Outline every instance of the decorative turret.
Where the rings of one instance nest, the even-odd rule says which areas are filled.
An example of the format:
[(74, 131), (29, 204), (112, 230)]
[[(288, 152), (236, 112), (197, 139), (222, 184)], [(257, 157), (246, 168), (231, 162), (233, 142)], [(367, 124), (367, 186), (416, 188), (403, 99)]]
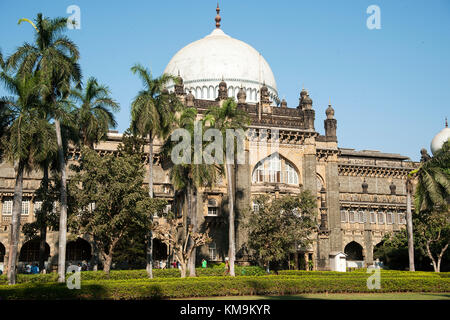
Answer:
[(194, 107), (194, 103), (195, 97), (193, 95), (191, 90), (189, 90), (189, 92), (186, 97), (186, 106), (189, 107)]
[(312, 108), (312, 100), (309, 96), (308, 91), (303, 88), (300, 94), (300, 98), (299, 105), (297, 108), (303, 111), (304, 115), (304, 125), (305, 129), (309, 129), (314, 130), (315, 112)]
[(227, 86), (226, 82), (225, 82), (222, 77), (222, 81), (219, 83), (218, 98), (217, 97), (216, 101), (220, 101), (225, 100), (228, 98)]
[(178, 71), (178, 75), (175, 80), (175, 84), (174, 86), (175, 90), (175, 94), (178, 96), (183, 96), (185, 95), (184, 84), (182, 77), (181, 77), (179, 72)]
[(334, 110), (331, 105), (331, 101), (327, 108), (325, 113), (327, 117), (324, 121), (325, 132), (326, 140), (328, 141), (332, 141), (337, 142), (337, 137), (336, 133), (337, 125), (337, 121), (334, 117)]
[(246, 102), (246, 93), (242, 86), (241, 87), (237, 95), (238, 103), (239, 104), (245, 104)]
[(267, 113), (271, 113), (271, 109), (270, 104), (271, 104), (269, 92), (267, 87), (264, 82), (264, 84), (260, 89), (260, 105), (262, 109), (262, 112)]
[(300, 98), (299, 107), (301, 110), (308, 110), (312, 109), (313, 100), (309, 97), (308, 91), (303, 88), (300, 94)]
[(285, 99), (283, 98), (281, 102), (281, 108), (287, 108), (287, 103)]
[(302, 102), (304, 98), (304, 97), (308, 95), (308, 93), (302, 86), (302, 89), (300, 93), (299, 104), (298, 108), (301, 109), (302, 109)]
[(425, 162), (431, 159), (431, 156), (430, 156), (425, 148), (422, 148), (420, 152), (421, 154), (421, 158), (420, 162)]

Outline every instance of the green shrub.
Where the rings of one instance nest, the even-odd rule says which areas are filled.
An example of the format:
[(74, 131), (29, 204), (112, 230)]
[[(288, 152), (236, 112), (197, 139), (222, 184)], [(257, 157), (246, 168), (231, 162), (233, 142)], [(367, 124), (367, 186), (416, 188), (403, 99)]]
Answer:
[[(109, 276), (102, 271), (85, 271), (81, 272), (81, 281), (92, 280), (116, 280), (139, 279), (146, 279), (148, 278), (146, 270), (111, 270)], [(18, 283), (45, 283), (57, 281), (58, 276), (57, 273), (50, 273), (48, 274), (38, 274), (34, 275), (22, 274), (18, 274), (16, 282)], [(265, 271), (261, 267), (249, 266), (244, 267), (236, 266), (235, 272), (237, 276), (245, 275), (246, 276), (253, 276), (266, 275)], [(154, 278), (181, 278), (180, 269), (170, 268), (172, 269), (153, 269), (153, 274)], [(225, 268), (215, 267), (217, 268), (196, 268), (196, 274), (201, 277), (212, 276), (223, 276), (225, 272)], [(3, 274), (0, 278), (0, 285), (4, 285), (7, 284), (7, 276)]]
[(381, 278), (381, 290), (368, 290), (366, 282), (366, 278), (329, 276), (320, 277), (316, 275), (309, 277), (267, 275), (267, 276), (216, 277), (212, 276), (208, 277), (187, 278), (183, 279), (175, 278), (115, 280), (87, 280), (82, 282), (80, 290), (68, 290), (64, 284), (54, 283), (43, 283), (39, 284), (30, 282), (13, 286), (0, 286), (0, 299), (152, 299), (236, 295), (277, 295), (327, 292), (331, 293), (382, 292), (450, 292), (450, 278), (437, 277), (409, 278), (405, 277), (391, 278)]

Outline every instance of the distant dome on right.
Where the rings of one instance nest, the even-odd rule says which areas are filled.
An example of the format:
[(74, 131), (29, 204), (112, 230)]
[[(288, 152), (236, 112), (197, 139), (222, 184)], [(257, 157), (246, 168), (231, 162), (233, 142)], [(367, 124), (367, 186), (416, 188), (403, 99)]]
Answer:
[(445, 128), (440, 131), (440, 132), (436, 134), (436, 136), (432, 139), (430, 147), (432, 153), (434, 154), (439, 150), (442, 148), (443, 144), (449, 140), (450, 138), (450, 128), (448, 128), (448, 123), (446, 118), (445, 124)]

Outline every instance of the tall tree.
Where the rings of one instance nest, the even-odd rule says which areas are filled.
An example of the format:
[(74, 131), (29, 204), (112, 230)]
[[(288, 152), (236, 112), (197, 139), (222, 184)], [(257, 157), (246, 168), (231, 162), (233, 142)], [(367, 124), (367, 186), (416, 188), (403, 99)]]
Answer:
[[(148, 143), (149, 185), (149, 195), (153, 199), (153, 154), (154, 138), (164, 139), (170, 134), (176, 109), (180, 108), (180, 103), (175, 95), (164, 89), (171, 81), (176, 81), (175, 77), (165, 74), (158, 78), (153, 79), (150, 71), (141, 65), (136, 63), (131, 69), (132, 73), (138, 75), (141, 80), (144, 87), (133, 100), (131, 107), (131, 126), (133, 133), (138, 134), (148, 139)], [(153, 277), (152, 269), (153, 259), (152, 255), (153, 247), (153, 236), (150, 229), (147, 239), (147, 271), (149, 278)]]
[(41, 151), (39, 156), (36, 160), (36, 167), (40, 169), (43, 173), (40, 185), (35, 194), (35, 199), (41, 200), (41, 206), (35, 211), (36, 220), (29, 224), (24, 224), (23, 231), (28, 237), (35, 237), (39, 232), (39, 270), (44, 270), (45, 266), (45, 260), (47, 229), (49, 225), (56, 226), (54, 211), (54, 202), (57, 201), (57, 195), (51, 183), (50, 174), (51, 170), (55, 171), (57, 163), (57, 155), (56, 134), (54, 126), (50, 123), (48, 117), (44, 114), (41, 114), (46, 111), (40, 108), (38, 122), (40, 133), (39, 138), (36, 142), (39, 146)]
[(45, 18), (39, 12), (33, 25), (35, 29), (35, 43), (25, 43), (20, 47), (8, 59), (6, 63), (7, 67), (16, 70), (19, 75), (29, 74), (38, 71), (42, 74), (41, 82), (46, 87), (43, 92), (48, 109), (54, 121), (58, 151), (58, 164), (61, 182), (60, 186), (60, 211), (58, 265), (59, 282), (65, 282), (65, 262), (67, 235), (67, 179), (66, 166), (63, 148), (64, 144), (62, 135), (61, 122), (67, 119), (68, 105), (67, 99), (72, 83), (80, 84), (81, 76), (81, 71), (78, 63), (79, 53), (77, 45), (61, 33), (66, 30), (67, 18)]
[[(424, 161), (422, 161), (419, 167), (408, 174), (407, 183), (407, 219), (409, 258), (410, 262), (410, 271), (414, 271), (414, 255), (413, 228), (412, 223), (413, 221), (411, 209), (412, 184), (411, 180), (415, 179), (417, 182), (416, 190), (414, 194), (414, 205), (416, 214), (423, 215), (422, 219), (428, 219), (429, 225), (429, 230), (423, 229), (423, 235), (427, 234), (428, 239), (434, 239), (426, 245), (427, 249), (427, 253), (435, 265), (435, 269), (439, 271), (429, 248), (432, 242), (439, 242), (441, 240), (441, 230), (442, 224), (439, 218), (439, 212), (447, 212), (450, 195), (450, 142), (447, 141), (439, 151), (431, 158), (427, 157)], [(443, 230), (442, 238), (446, 239), (443, 235), (447, 233)], [(437, 232), (436, 238), (432, 235)]]
[(160, 214), (166, 204), (166, 200), (159, 200), (150, 198), (146, 189), (142, 187), (144, 168), (142, 161), (142, 154), (138, 153), (129, 154), (120, 146), (118, 155), (113, 154), (101, 156), (96, 152), (85, 147), (79, 161), (79, 165), (73, 167), (76, 173), (70, 183), (70, 194), (73, 199), (73, 203), (70, 207), (73, 213), (70, 217), (70, 227), (76, 232), (90, 234), (98, 247), (103, 261), (104, 271), (109, 274), (115, 250), (120, 242), (138, 229), (147, 231), (151, 226), (149, 216), (155, 212)]
[(407, 192), (406, 200), (406, 204), (407, 208), (406, 213), (407, 231), (408, 239), (408, 247), (409, 267), (409, 271), (415, 272), (414, 255), (414, 243), (413, 226), (413, 222), (411, 204), (411, 199), (413, 192), (413, 185), (409, 175), (408, 176), (406, 182), (406, 194)]
[(289, 195), (273, 199), (269, 196), (263, 195), (256, 197), (254, 201), (258, 208), (247, 213), (248, 217), (246, 225), (249, 233), (249, 248), (253, 249), (255, 257), (260, 263), (268, 267), (270, 263), (279, 263), (287, 259), (290, 253), (296, 252), (298, 245), (307, 246), (311, 241), (310, 236), (316, 227), (315, 215), (316, 205), (316, 200), (307, 190), (298, 195), (294, 196)]
[[(206, 117), (207, 121), (211, 121), (213, 126), (221, 131), (223, 137), (226, 139), (227, 135), (227, 130), (234, 130), (245, 129), (249, 124), (249, 117), (244, 111), (238, 108), (233, 98), (229, 98), (223, 102), (221, 106), (211, 108), (207, 113)], [(231, 150), (227, 150), (227, 142), (223, 143), (225, 150), (226, 159), (225, 168), (227, 183), (229, 215), (229, 255), (230, 275), (235, 277), (235, 271), (234, 267), (235, 263), (236, 248), (235, 239), (235, 212), (234, 205), (235, 201), (233, 172), (232, 168), (236, 165), (236, 156), (234, 142), (233, 138), (233, 150), (234, 157), (230, 159), (228, 154)]]
[(0, 102), (2, 109), (3, 121), (5, 124), (5, 131), (0, 138), (0, 148), (5, 154), (5, 158), (14, 164), (15, 172), (15, 185), (13, 202), (12, 219), (10, 234), (10, 242), (8, 266), (8, 283), (11, 285), (16, 283), (16, 265), (19, 239), (20, 235), (20, 219), (22, 208), (23, 180), (25, 171), (31, 171), (35, 165), (35, 159), (38, 157), (41, 150), (37, 140), (40, 134), (40, 130), (38, 112), (41, 101), (39, 93), (40, 86), (38, 76), (29, 75), (12, 77), (3, 71), (0, 75), (0, 79), (6, 87), (14, 96), (10, 97), (1, 97)]
[[(176, 122), (177, 127), (184, 130), (188, 135), (187, 140), (181, 143), (187, 142), (186, 148), (183, 148), (182, 153), (177, 154), (174, 148), (177, 141), (167, 141), (163, 148), (163, 153), (167, 155), (169, 154), (172, 159), (177, 158), (179, 161), (171, 167), (169, 175), (175, 189), (180, 195), (184, 197), (187, 208), (186, 221), (190, 220), (185, 226), (184, 233), (187, 238), (192, 234), (197, 234), (199, 230), (197, 215), (198, 211), (198, 192), (207, 187), (211, 187), (216, 182), (218, 177), (223, 174), (223, 167), (219, 164), (208, 164), (201, 160), (199, 164), (194, 161), (196, 149), (195, 133), (204, 132), (207, 120), (197, 120), (197, 110), (194, 108), (186, 108), (180, 115)], [(194, 237), (191, 237), (187, 244), (189, 253), (189, 270), (191, 278), (196, 276), (195, 269), (196, 251)], [(203, 150), (205, 141), (202, 138), (200, 142)]]
[(110, 97), (110, 91), (105, 85), (99, 85), (96, 79), (92, 77), (87, 80), (87, 81), (83, 91), (75, 88), (71, 93), (73, 100), (80, 105), (75, 111), (75, 117), (76, 125), (80, 133), (81, 143), (93, 149), (95, 143), (98, 143), (98, 141), (106, 139), (108, 130), (117, 126), (113, 112), (117, 112), (120, 108), (118, 103)]

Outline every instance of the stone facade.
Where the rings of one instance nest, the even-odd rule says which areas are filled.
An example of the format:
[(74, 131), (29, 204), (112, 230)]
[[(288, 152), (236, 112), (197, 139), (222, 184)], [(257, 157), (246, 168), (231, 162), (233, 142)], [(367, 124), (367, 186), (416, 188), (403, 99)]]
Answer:
[[(280, 107), (274, 106), (267, 93), (267, 88), (262, 87), (260, 103), (246, 103), (245, 87), (241, 91), (238, 106), (249, 114), (251, 122), (245, 147), (245, 164), (235, 165), (233, 177), (236, 184), (236, 250), (238, 263), (249, 263), (246, 232), (242, 225), (242, 212), (252, 206), (252, 197), (258, 194), (271, 194), (275, 196), (299, 193), (303, 190), (309, 190), (317, 196), (318, 231), (313, 235), (314, 244), (307, 248), (299, 248), (294, 260), (298, 267), (300, 258), (306, 266), (311, 258), (315, 270), (330, 270), (330, 253), (340, 251), (348, 253), (350, 259), (362, 265), (372, 264), (373, 260), (373, 249), (387, 233), (405, 227), (406, 197), (405, 184), (407, 173), (418, 165), (404, 156), (365, 150), (361, 151), (339, 148), (336, 134), (337, 126), (333, 108), (329, 106), (326, 112), (327, 118), (324, 123), (325, 135), (320, 135), (315, 128), (315, 112), (312, 106), (312, 100), (305, 89), (301, 91), (299, 105), (295, 108), (288, 108), (285, 100)], [(222, 178), (214, 188), (202, 190), (196, 195), (198, 204), (197, 221), (209, 227), (214, 242), (196, 252), (210, 261), (223, 261), (228, 254), (227, 199), (226, 181)], [(9, 206), (13, 196), (14, 180), (14, 168), (8, 163), (0, 163), (0, 258), (7, 259), (11, 218)], [(170, 183), (167, 166), (161, 163), (158, 153), (162, 143), (155, 141), (154, 191), (155, 197), (165, 198), (172, 202), (174, 198), (174, 189)], [(24, 210), (29, 213), (22, 216), (22, 223), (33, 221), (36, 202), (34, 191), (38, 188), (42, 175), (39, 171), (26, 174), (24, 184)], [(184, 104), (197, 107), (200, 116), (213, 105), (218, 105), (227, 95), (226, 83), (221, 83), (222, 93), (216, 101), (195, 99), (181, 83), (174, 90)], [(110, 131), (108, 139), (95, 147), (101, 153), (114, 153), (122, 135)], [(50, 251), (49, 264), (57, 264), (57, 234), (49, 231), (47, 240)], [(71, 150), (69, 164), (78, 159), (79, 151)], [(22, 237), (19, 245), (20, 249), (26, 240)], [(261, 146), (266, 147), (267, 152), (261, 154)]]

